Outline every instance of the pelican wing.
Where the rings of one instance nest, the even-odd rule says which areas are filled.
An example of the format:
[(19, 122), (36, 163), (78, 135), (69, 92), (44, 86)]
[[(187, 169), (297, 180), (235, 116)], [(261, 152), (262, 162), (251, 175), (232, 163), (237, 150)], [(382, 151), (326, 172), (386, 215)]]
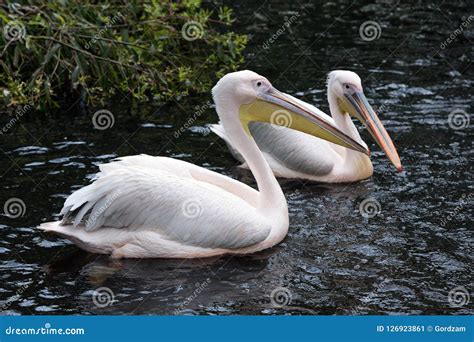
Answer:
[[(288, 174), (288, 171), (295, 173), (295, 177), (302, 174), (314, 176), (324, 176), (329, 174), (333, 169), (337, 161), (340, 161), (341, 157), (336, 151), (338, 146), (323, 140), (301, 132), (279, 126), (261, 122), (251, 122), (249, 128), (251, 133), (275, 174)], [(230, 140), (227, 136), (221, 124), (211, 126), (211, 130), (225, 141), (234, 157), (239, 161), (244, 162), (243, 158), (237, 153)], [(335, 124), (332, 118), (315, 107), (302, 101), (292, 97), (297, 102), (317, 112), (331, 124)], [(286, 172), (278, 172), (283, 169), (287, 170)]]
[(329, 174), (333, 170), (335, 159), (339, 158), (330, 147), (327, 142), (304, 133), (299, 132), (294, 130), (259, 122), (254, 122), (249, 125), (250, 131), (260, 149), (273, 160), (272, 164), (276, 163), (290, 170), (300, 173), (310, 175), (320, 176)]
[(257, 206), (258, 195), (258, 191), (241, 182), (226, 176), (184, 161), (165, 157), (157, 157), (141, 154), (143, 155), (137, 155), (118, 158), (115, 162), (100, 165), (101, 175), (114, 170), (132, 166), (167, 172), (183, 178), (187, 178), (212, 184), (241, 198), (254, 206)]
[(129, 159), (101, 166), (101, 172), (93, 183), (73, 193), (66, 201), (62, 211), (64, 216), (62, 224), (74, 226), (89, 232), (98, 230), (104, 227), (109, 228), (126, 229), (130, 231), (154, 231), (164, 238), (187, 245), (208, 248), (225, 248), (230, 249), (251, 246), (264, 240), (270, 234), (271, 226), (257, 211), (255, 207), (238, 196), (213, 184), (195, 179), (181, 169), (174, 169), (172, 173), (165, 170), (169, 165), (163, 162), (161, 167), (147, 167), (142, 165), (152, 160), (142, 160), (142, 164), (130, 165), (132, 160)]

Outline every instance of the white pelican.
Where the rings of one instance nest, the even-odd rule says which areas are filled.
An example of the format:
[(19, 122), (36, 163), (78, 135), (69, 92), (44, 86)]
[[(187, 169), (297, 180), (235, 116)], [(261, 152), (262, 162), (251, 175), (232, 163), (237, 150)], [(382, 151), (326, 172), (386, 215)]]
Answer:
[[(252, 135), (274, 173), (278, 177), (307, 179), (320, 182), (336, 183), (345, 182), (352, 182), (368, 178), (373, 174), (373, 167), (368, 155), (344, 148), (307, 134), (266, 123), (252, 122), (249, 127)], [(394, 165), (398, 171), (402, 170), (400, 159), (391, 139), (381, 122), (365, 97), (359, 76), (352, 71), (337, 70), (329, 73), (327, 88), (331, 117), (310, 105), (304, 103), (300, 104), (308, 106), (314, 111), (365, 147), (367, 146), (360, 136), (350, 117), (352, 115), (363, 123)], [(235, 158), (243, 162), (242, 167), (248, 168), (249, 166), (235, 148), (223, 125), (211, 125), (211, 129), (226, 142), (231, 152)]]
[(238, 181), (186, 162), (169, 158), (144, 155), (130, 156), (100, 166), (100, 172), (93, 183), (78, 190), (68, 197), (61, 212), (64, 216), (62, 221), (43, 223), (39, 228), (56, 233), (68, 239), (89, 252), (107, 254), (115, 258), (140, 258), (149, 257), (182, 258), (206, 257), (227, 254), (240, 254), (251, 253), (268, 248), (280, 242), (286, 235), (289, 226), (287, 204), (280, 186), (260, 151), (248, 131), (248, 123), (252, 121), (270, 122), (272, 114), (283, 111), (292, 117), (291, 127), (362, 152), (369, 153), (365, 148), (324, 120), (320, 115), (273, 88), (267, 79), (251, 71), (241, 71), (225, 75), (212, 90), (217, 112), (228, 137), (247, 163), (257, 182), (258, 191)]

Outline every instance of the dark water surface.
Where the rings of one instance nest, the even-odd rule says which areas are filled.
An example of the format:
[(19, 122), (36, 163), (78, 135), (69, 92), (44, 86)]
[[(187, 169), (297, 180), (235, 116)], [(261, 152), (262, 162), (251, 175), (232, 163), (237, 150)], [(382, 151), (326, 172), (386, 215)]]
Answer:
[[(211, 96), (185, 98), (163, 107), (146, 106), (141, 109), (146, 119), (127, 119), (128, 102), (126, 98), (105, 107), (115, 115), (115, 126), (103, 131), (92, 129), (91, 114), (45, 119), (24, 116), (1, 137), (1, 205), (14, 197), (25, 203), (24, 215), (16, 218), (0, 215), (0, 310), (5, 314), (173, 314), (177, 313), (199, 314), (473, 314), (472, 302), (466, 299), (473, 288), (472, 213), (472, 125), (466, 121), (472, 110), (474, 20), (450, 43), (445, 40), (474, 14), (470, 2), (408, 5), (382, 1), (363, 5), (349, 2), (318, 5), (254, 3), (240, 6), (230, 3), (237, 15), (236, 29), (250, 35), (246, 67), (267, 76), (277, 88), (314, 103), (327, 112), (325, 73), (342, 67), (356, 71), (362, 78), (369, 101), (377, 108), (383, 121), (398, 147), (405, 171), (397, 174), (364, 129), (361, 134), (371, 147), (375, 173), (372, 179), (349, 185), (325, 185), (299, 181), (281, 181), (289, 202), (290, 230), (285, 241), (273, 249), (252, 256), (193, 260), (125, 260), (113, 263), (108, 257), (87, 254), (65, 240), (38, 232), (34, 227), (39, 223), (57, 219), (64, 200), (71, 192), (87, 184), (97, 170), (97, 165), (115, 157), (143, 153), (183, 159), (253, 184), (253, 180), (247, 172), (240, 171), (223, 143), (206, 128), (206, 124), (218, 121), (214, 109), (204, 106)], [(368, 20), (376, 21), (381, 27), (380, 37), (371, 41), (361, 40), (358, 27)], [(114, 302), (106, 307), (94, 305), (93, 292), (101, 286), (113, 290)], [(363, 217), (359, 209), (361, 203), (371, 197), (380, 204), (380, 212), (372, 218)], [(271, 292), (282, 291), (277, 299), (287, 303), (282, 308), (271, 303)], [(179, 137), (175, 132), (194, 116), (195, 120)], [(447, 120), (453, 110), (460, 120)]]

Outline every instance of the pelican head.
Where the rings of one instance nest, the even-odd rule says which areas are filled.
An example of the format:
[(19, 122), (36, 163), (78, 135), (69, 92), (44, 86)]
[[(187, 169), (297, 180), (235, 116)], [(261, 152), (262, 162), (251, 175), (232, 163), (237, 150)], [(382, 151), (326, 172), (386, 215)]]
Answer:
[[(236, 119), (227, 117), (238, 111), (240, 121), (245, 131), (250, 135), (248, 126), (250, 122), (265, 122), (297, 130), (351, 149), (367, 154), (369, 153), (366, 147), (342, 132), (318, 113), (299, 103), (290, 96), (275, 89), (266, 78), (252, 71), (246, 70), (227, 74), (221, 78), (212, 90), (213, 98), (222, 121)], [(219, 108), (230, 108), (237, 110), (219, 110)]]
[(353, 116), (363, 123), (370, 133), (398, 171), (402, 170), (401, 162), (396, 149), (389, 135), (380, 120), (364, 95), (363, 89), (360, 77), (354, 72), (343, 70), (337, 70), (329, 73), (328, 80), (328, 94), (332, 94), (336, 96), (338, 106), (342, 113), (347, 113)]

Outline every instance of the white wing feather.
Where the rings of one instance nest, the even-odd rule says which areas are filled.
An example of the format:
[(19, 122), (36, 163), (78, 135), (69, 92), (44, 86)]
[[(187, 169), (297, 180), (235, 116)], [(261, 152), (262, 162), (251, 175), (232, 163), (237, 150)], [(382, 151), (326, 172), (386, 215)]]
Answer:
[(258, 191), (241, 182), (226, 176), (184, 161), (165, 157), (156, 157), (142, 154), (133, 156), (122, 157), (118, 159), (113, 163), (103, 164), (99, 166), (102, 174), (113, 170), (132, 166), (164, 171), (180, 177), (193, 179), (214, 185), (235, 195), (241, 198), (255, 207), (258, 203)]
[[(215, 185), (195, 179), (189, 169), (177, 169), (166, 163), (173, 159), (144, 156), (125, 157), (122, 160), (101, 166), (101, 172), (93, 183), (73, 193), (66, 201), (62, 210), (64, 225), (72, 222), (76, 229), (84, 229), (91, 232), (105, 227), (109, 228), (126, 229), (130, 231), (153, 231), (165, 238), (182, 244), (206, 248), (225, 248), (229, 249), (247, 247), (265, 240), (271, 230), (271, 224), (258, 213), (255, 207), (238, 196)], [(154, 158), (162, 160), (157, 162)], [(173, 173), (166, 171), (170, 169)]]
[[(249, 126), (252, 135), (274, 172), (279, 176), (292, 178), (297, 174), (316, 176), (327, 176), (333, 169), (336, 161), (341, 159), (335, 149), (331, 146), (337, 146), (326, 141), (304, 133), (295, 130), (278, 127), (267, 123), (257, 122), (251, 122)], [(233, 156), (238, 160), (243, 161), (243, 158), (236, 151), (221, 124), (211, 126), (211, 130), (224, 140), (228, 146)], [(325, 120), (334, 125), (334, 120), (329, 116), (315, 107), (296, 98), (289, 96), (301, 105), (319, 113)]]

